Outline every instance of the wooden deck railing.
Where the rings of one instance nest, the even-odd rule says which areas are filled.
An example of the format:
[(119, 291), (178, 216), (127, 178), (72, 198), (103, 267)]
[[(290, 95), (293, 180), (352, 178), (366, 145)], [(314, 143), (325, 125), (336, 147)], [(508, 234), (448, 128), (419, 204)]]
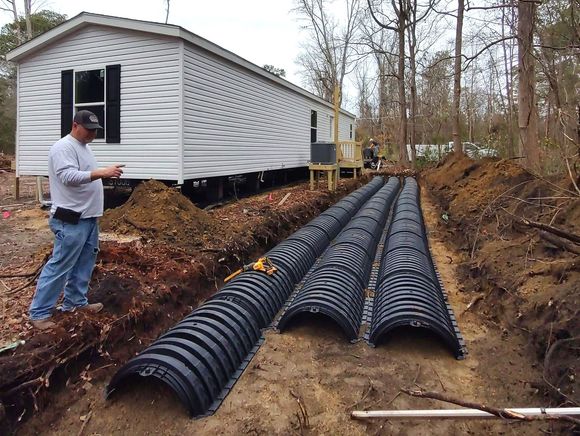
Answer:
[(340, 141), (337, 145), (337, 161), (339, 166), (348, 167), (361, 167), (361, 169), (363, 165), (362, 152), (362, 143), (353, 141)]

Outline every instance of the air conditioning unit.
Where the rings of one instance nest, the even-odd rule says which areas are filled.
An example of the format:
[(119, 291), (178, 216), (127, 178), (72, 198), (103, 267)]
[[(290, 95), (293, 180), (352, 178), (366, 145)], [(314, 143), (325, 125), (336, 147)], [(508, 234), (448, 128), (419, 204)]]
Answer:
[(317, 164), (324, 164), (329, 165), (336, 164), (336, 144), (328, 142), (315, 142), (311, 144), (310, 163)]

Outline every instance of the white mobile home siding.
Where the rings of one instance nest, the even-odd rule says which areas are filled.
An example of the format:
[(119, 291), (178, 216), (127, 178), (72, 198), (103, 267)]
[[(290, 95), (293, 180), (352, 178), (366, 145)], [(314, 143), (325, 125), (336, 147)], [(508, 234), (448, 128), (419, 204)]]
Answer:
[(303, 97), (237, 65), (192, 45), (186, 43), (184, 61), (184, 174), (186, 179), (246, 173), (257, 171), (303, 166), (309, 157), (310, 111)]
[[(310, 157), (310, 110), (318, 110), (319, 141), (331, 141), (329, 124), (333, 109), (286, 88), (257, 74), (191, 44), (184, 45), (184, 179), (219, 176), (306, 166)], [(341, 121), (351, 118), (342, 115)], [(348, 139), (348, 134), (340, 139)]]
[(70, 69), (81, 70), (103, 68), (107, 65), (121, 64), (121, 144), (107, 144), (103, 139), (95, 140), (91, 146), (100, 164), (104, 166), (116, 163), (126, 163), (125, 178), (140, 178), (177, 179), (179, 175), (180, 157), (178, 140), (180, 128), (179, 115), (180, 76), (179, 43), (177, 39), (144, 33), (91, 25), (54, 42), (49, 46), (22, 61), (19, 66), (17, 158), (18, 175), (47, 175), (47, 155), (50, 146), (60, 138), (60, 121), (61, 71)]
[[(355, 120), (347, 115), (341, 113), (339, 119), (339, 137), (341, 140), (354, 141), (355, 139)], [(352, 137), (350, 136), (351, 130), (352, 125)]]

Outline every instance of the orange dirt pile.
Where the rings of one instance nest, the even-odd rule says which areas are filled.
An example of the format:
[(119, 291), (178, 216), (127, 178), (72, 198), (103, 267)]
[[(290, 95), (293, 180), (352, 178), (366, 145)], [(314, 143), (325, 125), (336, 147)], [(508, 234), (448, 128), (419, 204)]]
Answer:
[[(555, 227), (575, 236), (580, 235), (580, 198), (567, 177), (544, 178), (532, 174), (513, 162), (489, 159), (474, 161), (468, 158), (450, 156), (437, 167), (424, 171), (423, 184), (441, 205), (441, 217), (437, 229), (465, 255), (459, 270), (463, 277), (463, 291), (472, 295), (472, 311), (478, 312), (491, 322), (502, 326), (507, 334), (515, 329), (525, 332), (535, 357), (544, 368), (544, 380), (538, 381), (538, 388), (545, 390), (557, 402), (580, 402), (578, 377), (580, 356), (580, 259), (578, 255), (546, 239), (546, 234), (522, 222), (522, 218)], [(556, 237), (572, 246), (572, 250), (580, 250), (580, 245), (566, 239)]]
[(433, 190), (435, 195), (439, 197), (443, 196), (448, 202), (448, 206), (457, 216), (466, 217), (474, 213), (480, 212), (495, 198), (510, 188), (534, 178), (522, 168), (509, 161), (499, 161), (487, 160), (475, 161), (466, 157), (458, 158), (451, 156), (442, 166), (433, 171), (427, 173), (426, 178), (429, 185)]
[(450, 214), (452, 220), (468, 228), (472, 232), (462, 235), (473, 243), (489, 234), (501, 233), (504, 225), (509, 225), (511, 231), (514, 225), (513, 220), (514, 216), (525, 218), (559, 227), (566, 231), (580, 235), (580, 199), (567, 177), (547, 179), (538, 177), (511, 161), (488, 159), (475, 161), (464, 156), (460, 158), (450, 155), (447, 160), (434, 169), (428, 170), (423, 176), (430, 190), (437, 198), (442, 208)]
[(135, 234), (154, 241), (171, 243), (182, 247), (203, 245), (226, 229), (227, 224), (217, 221), (210, 215), (196, 206), (176, 189), (171, 188), (156, 180), (150, 180), (137, 186), (128, 200), (124, 205), (106, 212), (101, 221), (101, 227), (103, 231), (121, 234)]

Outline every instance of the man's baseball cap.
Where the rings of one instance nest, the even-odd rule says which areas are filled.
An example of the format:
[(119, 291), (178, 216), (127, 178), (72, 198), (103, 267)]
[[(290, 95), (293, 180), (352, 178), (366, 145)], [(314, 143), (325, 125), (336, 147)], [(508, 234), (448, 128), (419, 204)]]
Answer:
[(80, 110), (74, 115), (73, 121), (81, 125), (85, 128), (89, 130), (100, 129), (104, 128), (99, 124), (99, 120), (97, 116), (93, 112), (86, 110)]

